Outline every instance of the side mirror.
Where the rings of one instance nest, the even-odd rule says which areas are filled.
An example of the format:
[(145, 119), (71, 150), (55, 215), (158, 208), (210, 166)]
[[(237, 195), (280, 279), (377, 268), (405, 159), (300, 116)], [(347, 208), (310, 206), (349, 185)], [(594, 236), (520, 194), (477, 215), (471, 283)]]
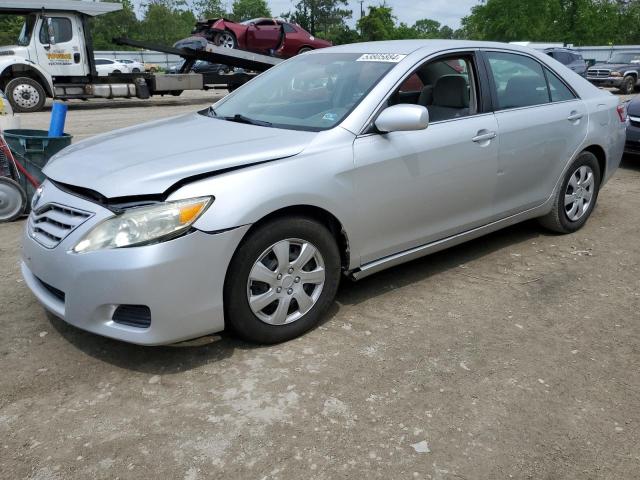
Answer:
[(396, 131), (410, 131), (423, 130), (427, 128), (429, 121), (429, 114), (427, 108), (421, 105), (403, 104), (399, 104), (387, 108), (381, 112), (375, 121), (375, 126), (380, 132), (385, 133)]
[(48, 17), (46, 19), (48, 29), (49, 43), (51, 45), (55, 45), (55, 31), (53, 25), (52, 19)]

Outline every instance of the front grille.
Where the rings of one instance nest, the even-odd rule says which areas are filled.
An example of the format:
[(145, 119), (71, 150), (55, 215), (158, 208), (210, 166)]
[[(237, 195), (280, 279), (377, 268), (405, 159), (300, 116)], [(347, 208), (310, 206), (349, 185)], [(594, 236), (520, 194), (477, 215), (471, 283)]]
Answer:
[(116, 323), (139, 328), (148, 328), (151, 323), (151, 313), (149, 307), (142, 305), (119, 305), (113, 314), (112, 320)]
[(43, 287), (50, 293), (59, 300), (64, 303), (65, 301), (65, 293), (62, 291), (50, 285), (43, 281), (38, 278), (38, 280)]
[(611, 70), (605, 69), (589, 69), (587, 73), (588, 78), (589, 77), (596, 78), (607, 78), (610, 76)]
[(632, 126), (640, 128), (640, 117), (631, 117), (630, 115), (629, 120), (629, 121)]
[(92, 213), (61, 205), (50, 203), (32, 212), (29, 217), (28, 226), (29, 235), (40, 244), (47, 248), (54, 248), (75, 229), (93, 215)]

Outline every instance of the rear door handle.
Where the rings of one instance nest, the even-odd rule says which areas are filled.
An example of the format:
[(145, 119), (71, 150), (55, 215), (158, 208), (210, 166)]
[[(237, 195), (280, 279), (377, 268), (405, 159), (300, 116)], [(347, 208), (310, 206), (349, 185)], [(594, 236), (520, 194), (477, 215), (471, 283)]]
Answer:
[(488, 132), (484, 131), (487, 133), (484, 133), (478, 132), (478, 135), (472, 138), (472, 141), (476, 143), (480, 143), (487, 142), (496, 138), (497, 134), (496, 132)]
[(584, 114), (576, 112), (572, 112), (567, 118), (568, 121), (573, 122), (580, 120), (584, 117)]

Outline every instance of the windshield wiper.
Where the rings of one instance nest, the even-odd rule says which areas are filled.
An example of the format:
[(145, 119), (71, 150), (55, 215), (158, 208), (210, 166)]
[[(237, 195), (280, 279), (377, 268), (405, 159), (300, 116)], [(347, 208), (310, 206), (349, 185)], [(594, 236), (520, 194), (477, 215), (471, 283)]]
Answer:
[(234, 121), (232, 122), (242, 123), (260, 126), (271, 127), (272, 123), (271, 122), (258, 120), (247, 117), (241, 114), (236, 114), (232, 116), (221, 117), (228, 121)]

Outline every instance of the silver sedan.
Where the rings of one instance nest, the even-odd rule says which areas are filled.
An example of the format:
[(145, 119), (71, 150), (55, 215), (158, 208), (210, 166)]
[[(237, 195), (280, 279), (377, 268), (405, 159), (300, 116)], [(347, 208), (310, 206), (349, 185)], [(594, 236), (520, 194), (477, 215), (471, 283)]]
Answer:
[(626, 115), (615, 97), (598, 89), (545, 54), (513, 45), (459, 41), (392, 41), (341, 46), (297, 56), (268, 71), (204, 111), (105, 134), (65, 149), (44, 169), (48, 179), (35, 197), (24, 238), (22, 271), (27, 284), (46, 308), (71, 324), (91, 332), (139, 344), (165, 344), (217, 332), (229, 327), (244, 339), (268, 344), (288, 340), (314, 327), (332, 303), (342, 276), (357, 279), (533, 217), (560, 234), (576, 232), (584, 225), (596, 205), (599, 190), (617, 169), (624, 148)]

